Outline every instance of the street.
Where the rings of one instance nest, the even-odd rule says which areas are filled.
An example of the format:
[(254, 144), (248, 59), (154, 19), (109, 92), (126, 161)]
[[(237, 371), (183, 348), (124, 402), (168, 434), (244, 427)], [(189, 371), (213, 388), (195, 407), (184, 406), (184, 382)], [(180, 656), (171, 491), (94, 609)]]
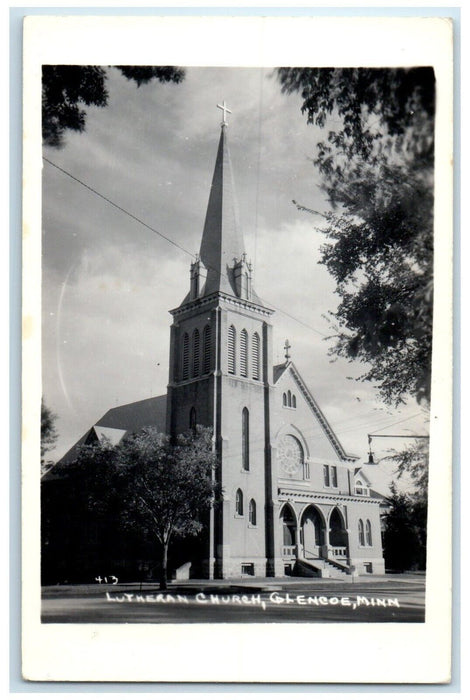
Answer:
[(65, 585), (43, 587), (42, 595), (42, 623), (215, 623), (306, 622), (424, 622), (425, 579), (423, 575), (404, 574), (384, 577), (362, 577), (356, 582), (299, 578), (277, 579), (239, 579), (231, 581), (187, 581), (170, 583), (167, 591), (160, 592), (156, 583)]

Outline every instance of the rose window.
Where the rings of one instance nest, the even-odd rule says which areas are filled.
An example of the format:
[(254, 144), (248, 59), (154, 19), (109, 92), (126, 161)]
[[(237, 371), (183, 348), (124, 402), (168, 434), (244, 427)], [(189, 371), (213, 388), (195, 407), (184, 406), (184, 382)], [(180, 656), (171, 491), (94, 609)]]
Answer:
[(278, 450), (278, 454), (282, 472), (290, 477), (294, 477), (301, 478), (303, 468), (304, 458), (303, 449), (299, 441), (293, 435), (285, 435), (280, 442)]

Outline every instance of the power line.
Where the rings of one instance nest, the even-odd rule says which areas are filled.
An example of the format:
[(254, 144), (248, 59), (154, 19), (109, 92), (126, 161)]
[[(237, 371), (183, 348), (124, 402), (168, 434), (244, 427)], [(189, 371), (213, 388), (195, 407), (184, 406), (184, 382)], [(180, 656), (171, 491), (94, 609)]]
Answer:
[(370, 438), (375, 438), (379, 437), (384, 438), (406, 438), (411, 439), (409, 438), (418, 439), (429, 439), (430, 435), (400, 435), (378, 434), (368, 434), (369, 439)]
[(96, 190), (95, 189), (67, 171), (43, 156), (43, 159), (58, 170), (66, 175), (117, 209), (148, 229), (179, 249), (192, 257), (195, 257), (192, 253), (169, 238), (156, 229), (152, 227), (107, 197)]
[[(146, 228), (159, 236), (166, 241), (194, 259), (194, 254), (142, 220), (101, 193), (72, 174), (59, 166), (44, 156), (43, 159), (52, 166), (115, 208)], [(324, 338), (328, 338), (328, 336), (313, 327), (307, 323), (287, 312), (266, 300), (266, 303), (275, 310), (281, 313), (302, 325)], [(229, 279), (226, 274), (220, 271), (220, 273), (225, 279)], [(217, 272), (219, 271), (214, 268), (209, 267), (208, 269), (212, 269)]]

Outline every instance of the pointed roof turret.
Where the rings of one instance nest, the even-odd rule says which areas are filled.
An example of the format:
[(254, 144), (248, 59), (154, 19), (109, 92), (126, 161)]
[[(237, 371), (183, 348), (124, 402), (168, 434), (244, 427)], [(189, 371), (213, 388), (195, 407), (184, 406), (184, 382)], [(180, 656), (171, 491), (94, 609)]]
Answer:
[(207, 271), (207, 277), (204, 293), (206, 295), (219, 291), (236, 295), (236, 288), (233, 270), (235, 263), (240, 260), (245, 252), (243, 237), (241, 232), (231, 163), (226, 134), (227, 126), (224, 109), (224, 120), (221, 125), (221, 132), (209, 199), (200, 250), (200, 258)]

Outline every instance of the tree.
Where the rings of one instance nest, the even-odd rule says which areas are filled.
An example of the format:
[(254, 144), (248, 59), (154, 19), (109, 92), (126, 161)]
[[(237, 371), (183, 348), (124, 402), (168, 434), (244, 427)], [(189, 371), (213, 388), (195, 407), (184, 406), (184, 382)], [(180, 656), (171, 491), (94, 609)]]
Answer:
[(40, 447), (41, 453), (41, 474), (44, 474), (51, 466), (51, 462), (46, 462), (45, 457), (46, 453), (54, 448), (58, 437), (55, 427), (55, 423), (57, 416), (48, 408), (43, 399), (41, 402), (41, 443)]
[(167, 588), (168, 547), (175, 534), (183, 537), (200, 532), (210, 507), (219, 492), (213, 478), (215, 462), (210, 429), (198, 428), (194, 431), (181, 435), (173, 442), (167, 436), (160, 434), (153, 428), (147, 428), (123, 441), (117, 452), (117, 468), (120, 476), (121, 490), (125, 515), (130, 525), (151, 534), (161, 547), (161, 566), (160, 589)]
[(388, 499), (390, 509), (384, 519), (385, 523), (383, 542), (385, 563), (387, 568), (402, 571), (413, 568), (425, 569), (426, 559), (426, 528), (427, 508), (425, 503), (416, 501), (408, 495), (398, 492), (396, 484), (392, 483), (390, 487), (391, 493)]
[(397, 467), (396, 471), (398, 479), (407, 474), (411, 479), (414, 485), (415, 489), (411, 496), (415, 502), (427, 503), (428, 487), (429, 441), (424, 439), (417, 439), (401, 450), (395, 451), (385, 459), (395, 462)]
[[(83, 132), (86, 124), (86, 111), (83, 107), (92, 105), (100, 107), (106, 106), (108, 102), (107, 78), (109, 70), (98, 66), (58, 65), (44, 65), (42, 69), (42, 129), (44, 144), (59, 148), (64, 144), (64, 134), (67, 129)], [(134, 80), (138, 87), (155, 79), (161, 82), (181, 82), (184, 78), (185, 73), (183, 69), (169, 66), (116, 66), (128, 80)]]
[(405, 69), (320, 69), (280, 68), (277, 74), (284, 93), (300, 92), (303, 100), (301, 111), (307, 115), (307, 122), (326, 130), (331, 120), (335, 126), (328, 131), (326, 141), (319, 142), (314, 163), (321, 177), (321, 186), (332, 208), (325, 217), (326, 225), (322, 230), (328, 240), (321, 248), (321, 260), (335, 280), (341, 301), (336, 311), (328, 314), (335, 332), (335, 343), (329, 354), (365, 363), (368, 369), (357, 379), (373, 381), (386, 403), (398, 405), (410, 395), (421, 401), (429, 402), (432, 337), (433, 195), (435, 82), (433, 69), (424, 67)]
[(212, 447), (211, 430), (198, 427), (173, 441), (153, 428), (147, 428), (127, 437), (115, 447), (105, 440), (99, 443), (82, 445), (74, 463), (57, 465), (42, 485), (42, 549), (43, 581), (60, 580), (92, 580), (102, 570), (121, 576), (138, 575), (139, 562), (157, 559), (160, 563), (160, 588), (166, 589), (169, 546), (175, 537), (183, 538), (200, 533), (207, 518), (211, 505), (219, 498), (220, 490), (213, 477), (216, 460)]

